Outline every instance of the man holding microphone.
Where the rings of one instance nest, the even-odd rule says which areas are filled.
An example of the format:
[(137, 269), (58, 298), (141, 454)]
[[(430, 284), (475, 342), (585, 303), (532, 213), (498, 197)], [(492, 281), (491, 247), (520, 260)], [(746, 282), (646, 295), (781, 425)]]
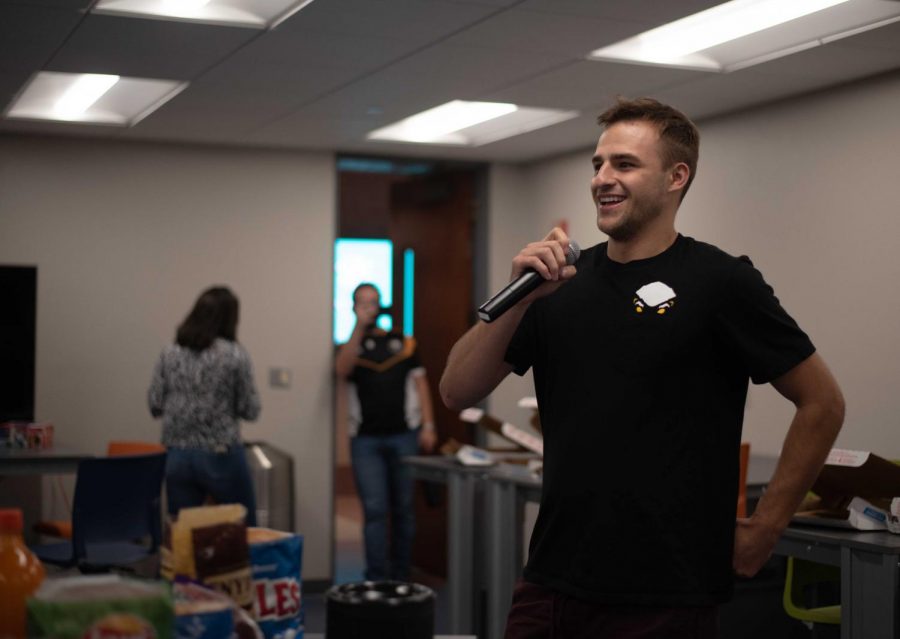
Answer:
[[(603, 128), (593, 159), (591, 187), (599, 229), (610, 239), (583, 251), (574, 264), (567, 264), (568, 236), (556, 227), (543, 240), (527, 245), (512, 261), (513, 280), (532, 269), (546, 281), (492, 321), (478, 323), (452, 348), (439, 388), (447, 406), (460, 410), (484, 399), (511, 371), (521, 375), (533, 368), (545, 448), (542, 500), (522, 581), (516, 586), (506, 631), (506, 637), (717, 638), (719, 604), (731, 598), (734, 573), (749, 577), (759, 570), (820, 470), (843, 422), (844, 404), (839, 387), (808, 337), (780, 305), (773, 291), (747, 258), (738, 258), (675, 231), (675, 216), (696, 172), (700, 136), (694, 124), (679, 111), (651, 99), (621, 100), (597, 119)], [(796, 407), (777, 469), (751, 518), (736, 519), (739, 449), (748, 382), (769, 383)]]

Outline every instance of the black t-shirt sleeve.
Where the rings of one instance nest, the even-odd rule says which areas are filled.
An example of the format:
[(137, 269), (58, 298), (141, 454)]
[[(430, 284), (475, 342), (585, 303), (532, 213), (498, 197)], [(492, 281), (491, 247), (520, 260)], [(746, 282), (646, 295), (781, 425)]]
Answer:
[(736, 265), (726, 285), (717, 317), (718, 328), (724, 339), (736, 352), (754, 383), (759, 384), (771, 382), (790, 370), (815, 352), (815, 348), (809, 338), (780, 304), (771, 286), (766, 283), (761, 273), (747, 260), (741, 258)]
[(512, 337), (505, 353), (504, 360), (513, 366), (513, 372), (520, 376), (524, 375), (533, 364), (535, 355), (535, 337), (536, 333), (535, 324), (535, 304), (532, 304), (526, 312)]

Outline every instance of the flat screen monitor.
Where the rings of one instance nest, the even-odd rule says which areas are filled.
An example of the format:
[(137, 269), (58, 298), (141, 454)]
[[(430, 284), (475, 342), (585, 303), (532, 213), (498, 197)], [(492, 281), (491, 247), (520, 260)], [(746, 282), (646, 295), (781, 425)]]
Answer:
[(36, 318), (37, 267), (0, 266), (0, 422), (11, 420), (34, 421)]

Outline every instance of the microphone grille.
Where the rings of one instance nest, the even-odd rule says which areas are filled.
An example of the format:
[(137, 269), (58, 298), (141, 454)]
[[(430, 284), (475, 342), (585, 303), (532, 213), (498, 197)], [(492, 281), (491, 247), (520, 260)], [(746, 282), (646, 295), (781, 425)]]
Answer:
[(580, 257), (581, 249), (577, 242), (573, 240), (570, 240), (566, 254), (566, 264), (571, 265), (575, 263)]

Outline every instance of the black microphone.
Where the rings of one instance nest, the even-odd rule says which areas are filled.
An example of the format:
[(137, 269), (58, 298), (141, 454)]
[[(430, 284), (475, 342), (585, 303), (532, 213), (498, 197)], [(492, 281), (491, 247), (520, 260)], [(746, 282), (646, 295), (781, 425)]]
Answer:
[[(492, 322), (533, 291), (546, 280), (533, 269), (528, 269), (479, 307), (477, 313), (480, 319), (486, 322)], [(573, 265), (580, 256), (581, 249), (574, 240), (570, 240), (566, 252), (566, 265)]]

